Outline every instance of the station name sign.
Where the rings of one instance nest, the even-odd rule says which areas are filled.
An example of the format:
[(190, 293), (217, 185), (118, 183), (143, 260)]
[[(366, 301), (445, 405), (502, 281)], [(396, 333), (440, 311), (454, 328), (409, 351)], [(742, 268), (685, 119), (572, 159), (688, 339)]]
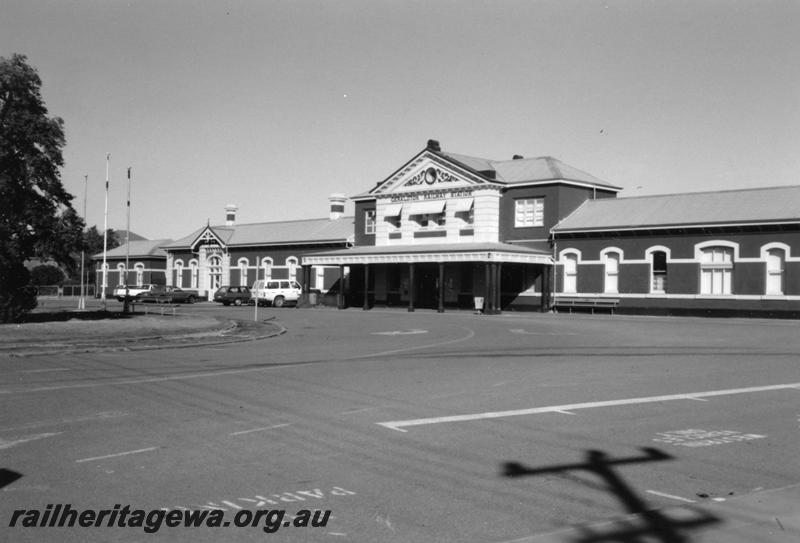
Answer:
[(470, 188), (459, 188), (459, 189), (427, 191), (423, 193), (410, 193), (392, 194), (390, 198), (390, 202), (403, 202), (425, 200), (435, 200), (447, 198), (456, 198), (471, 197), (474, 189)]

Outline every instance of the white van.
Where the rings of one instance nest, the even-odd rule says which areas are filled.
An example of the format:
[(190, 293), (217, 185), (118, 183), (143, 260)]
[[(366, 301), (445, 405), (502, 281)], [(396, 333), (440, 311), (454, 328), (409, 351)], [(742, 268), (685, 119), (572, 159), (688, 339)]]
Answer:
[(258, 280), (253, 284), (252, 291), (252, 296), (261, 305), (271, 305), (275, 307), (282, 307), (288, 303), (296, 304), (300, 297), (302, 292), (300, 284), (292, 280)]

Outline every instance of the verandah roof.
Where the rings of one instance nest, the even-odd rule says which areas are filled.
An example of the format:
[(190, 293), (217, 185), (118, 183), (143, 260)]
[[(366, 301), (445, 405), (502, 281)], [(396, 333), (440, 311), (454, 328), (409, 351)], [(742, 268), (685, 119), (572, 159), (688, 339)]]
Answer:
[(475, 262), (502, 262), (553, 265), (553, 260), (549, 251), (504, 243), (452, 243), (446, 244), (363, 246), (347, 249), (323, 252), (307, 255), (302, 258), (302, 265), (340, 265), (363, 264), (396, 263)]

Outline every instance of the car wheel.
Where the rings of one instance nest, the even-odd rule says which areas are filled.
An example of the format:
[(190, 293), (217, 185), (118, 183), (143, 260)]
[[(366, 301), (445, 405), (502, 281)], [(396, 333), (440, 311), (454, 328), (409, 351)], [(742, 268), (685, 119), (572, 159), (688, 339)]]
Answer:
[(273, 299), (272, 305), (275, 307), (283, 307), (285, 302), (284, 297), (280, 296), (278, 296)]
[(231, 303), (227, 301), (223, 301), (225, 302), (222, 302), (224, 306), (229, 306), (230, 304)]
[(189, 304), (191, 304), (195, 303), (195, 297), (193, 296), (189, 296), (187, 300), (188, 305)]
[(239, 306), (243, 305), (242, 304), (242, 299), (240, 298), (236, 298), (234, 301), (234, 305)]

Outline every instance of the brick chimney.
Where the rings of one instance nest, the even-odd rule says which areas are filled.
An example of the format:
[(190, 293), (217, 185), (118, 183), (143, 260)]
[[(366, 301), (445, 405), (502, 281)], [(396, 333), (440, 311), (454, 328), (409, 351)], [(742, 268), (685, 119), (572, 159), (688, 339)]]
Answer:
[(329, 197), (330, 205), (330, 220), (336, 220), (340, 218), (344, 213), (346, 199), (347, 199), (345, 195), (338, 193), (334, 193)]
[(229, 204), (225, 206), (226, 216), (226, 226), (231, 226), (235, 225), (236, 219), (236, 213), (238, 210), (238, 206), (234, 204)]

